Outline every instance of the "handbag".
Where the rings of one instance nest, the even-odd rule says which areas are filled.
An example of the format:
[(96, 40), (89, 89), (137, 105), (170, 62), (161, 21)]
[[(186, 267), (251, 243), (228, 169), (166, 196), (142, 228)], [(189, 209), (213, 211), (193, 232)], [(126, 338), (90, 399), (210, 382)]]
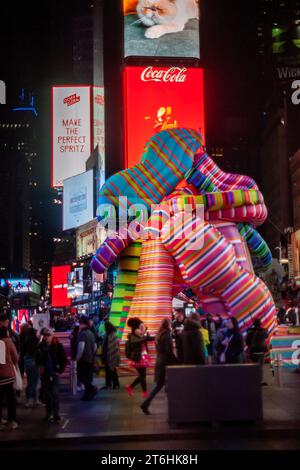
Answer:
[(15, 376), (14, 382), (13, 386), (16, 391), (22, 391), (23, 389), (23, 381), (18, 365), (13, 365)]

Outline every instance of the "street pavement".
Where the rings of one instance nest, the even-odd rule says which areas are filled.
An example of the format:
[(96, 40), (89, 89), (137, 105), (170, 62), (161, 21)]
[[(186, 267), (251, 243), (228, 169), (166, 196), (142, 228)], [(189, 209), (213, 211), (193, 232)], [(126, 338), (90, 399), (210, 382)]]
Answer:
[[(281, 387), (277, 383), (268, 366), (265, 366), (265, 376), (268, 386), (262, 387), (263, 397), (264, 419), (263, 424), (247, 423), (222, 423), (217, 427), (212, 427), (211, 423), (180, 425), (170, 428), (168, 423), (166, 394), (163, 390), (152, 403), (149, 416), (144, 415), (139, 407), (142, 401), (141, 389), (136, 388), (133, 397), (128, 397), (123, 387), (130, 379), (122, 377), (120, 390), (100, 390), (92, 402), (80, 402), (81, 393), (74, 397), (68, 393), (61, 393), (61, 414), (62, 420), (60, 424), (52, 424), (44, 421), (45, 411), (44, 407), (28, 409), (24, 408), (24, 397), (21, 397), (17, 412), (19, 427), (16, 431), (0, 432), (0, 449), (38, 449), (57, 448), (66, 450), (73, 449), (185, 449), (300, 449), (300, 374), (296, 374), (289, 370), (284, 372)], [(96, 383), (100, 388), (103, 384), (103, 378)]]

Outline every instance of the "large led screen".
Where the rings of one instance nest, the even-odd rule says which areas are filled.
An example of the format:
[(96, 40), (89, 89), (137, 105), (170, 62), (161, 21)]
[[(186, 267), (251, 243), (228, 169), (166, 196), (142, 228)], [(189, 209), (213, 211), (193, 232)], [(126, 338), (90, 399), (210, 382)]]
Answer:
[(162, 67), (147, 66), (143, 67), (126, 67), (124, 80), (125, 138), (125, 163), (128, 168), (140, 162), (145, 144), (153, 134), (166, 129), (181, 127), (199, 129), (205, 137), (204, 89), (203, 69), (199, 68), (173, 67)]
[(61, 266), (53, 266), (51, 272), (51, 301), (52, 307), (65, 307), (71, 305), (71, 299), (67, 297), (68, 281), (68, 275), (71, 270), (69, 265), (63, 265)]
[(124, 28), (124, 56), (179, 57), (200, 59), (200, 33), (199, 29), (200, 19), (200, 0), (123, 0)]

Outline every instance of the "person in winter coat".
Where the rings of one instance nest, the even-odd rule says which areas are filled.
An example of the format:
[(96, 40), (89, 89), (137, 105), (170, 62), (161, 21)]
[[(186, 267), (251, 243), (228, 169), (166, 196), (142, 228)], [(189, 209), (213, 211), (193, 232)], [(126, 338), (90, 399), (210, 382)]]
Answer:
[(148, 398), (142, 403), (141, 407), (142, 411), (146, 414), (150, 414), (148, 409), (153, 399), (157, 394), (161, 390), (165, 384), (166, 376), (166, 366), (171, 365), (178, 363), (178, 360), (174, 354), (173, 347), (173, 343), (171, 334), (172, 328), (171, 319), (163, 319), (161, 323), (160, 327), (156, 336), (155, 342), (157, 355), (155, 367), (155, 385), (150, 393)]
[(120, 387), (118, 376), (117, 369), (120, 363), (120, 352), (119, 341), (117, 336), (116, 329), (109, 321), (105, 321), (105, 335), (103, 345), (103, 360), (105, 365), (106, 381), (106, 385), (101, 389), (109, 389), (111, 388), (116, 389)]
[(185, 320), (184, 325), (184, 329), (182, 333), (183, 354), (184, 364), (189, 365), (205, 364), (205, 356), (203, 339), (200, 330), (201, 324), (200, 317), (197, 313), (193, 313), (190, 317)]
[(263, 328), (261, 325), (261, 320), (257, 318), (254, 322), (253, 327), (248, 331), (246, 339), (246, 343), (248, 350), (249, 355), (251, 359), (254, 363), (259, 363), (261, 367), (261, 375), (262, 385), (266, 385), (266, 382), (263, 382), (263, 367), (265, 360), (265, 355), (269, 349), (266, 341), (268, 337), (268, 333), (267, 329)]
[(183, 309), (177, 309), (175, 312), (175, 318), (173, 322), (172, 321), (172, 326), (173, 336), (175, 340), (176, 352), (177, 358), (180, 364), (184, 363), (183, 362), (183, 351), (181, 334), (183, 330), (185, 317)]
[(244, 362), (244, 342), (242, 334), (239, 327), (237, 319), (234, 316), (226, 321), (226, 325), (227, 331), (226, 331), (224, 340), (222, 342), (223, 348), (224, 346), (223, 352), (225, 355), (225, 362), (229, 364), (236, 363), (240, 363)]
[[(16, 403), (14, 387), (15, 373), (14, 368), (18, 363), (19, 357), (12, 339), (9, 336), (8, 328), (2, 326), (0, 329), (0, 421), (1, 419), (0, 429), (4, 431), (8, 429), (15, 430), (18, 426), (16, 419)], [(7, 416), (7, 421), (3, 420), (2, 413), (4, 402), (6, 402), (8, 415)]]
[(131, 328), (131, 332), (128, 336), (128, 341), (130, 346), (130, 350), (129, 365), (133, 367), (137, 370), (138, 376), (131, 384), (125, 387), (129, 396), (133, 396), (133, 390), (136, 385), (140, 384), (142, 388), (144, 398), (148, 397), (147, 396), (147, 382), (146, 380), (147, 368), (150, 364), (150, 357), (148, 353), (147, 342), (155, 340), (148, 333), (147, 335), (147, 330), (144, 324), (138, 317), (133, 317), (128, 320), (127, 325)]
[(20, 356), (19, 364), (20, 372), (23, 378), (23, 376), (25, 371), (24, 360), (24, 346), (26, 335), (28, 331), (31, 328), (28, 322), (22, 325), (21, 324), (20, 333), (20, 337), (19, 335), (20, 341), (20, 351), (19, 358)]
[(43, 378), (46, 406), (46, 419), (50, 422), (59, 423), (61, 419), (59, 415), (59, 375), (64, 372), (67, 362), (65, 351), (63, 346), (54, 336), (52, 330), (45, 328), (43, 330), (43, 339), (38, 348), (37, 355), (37, 363), (40, 367), (40, 371)]
[(95, 355), (97, 350), (97, 346), (95, 337), (94, 333), (90, 330), (89, 325), (89, 320), (85, 317), (81, 317), (79, 322), (80, 334), (79, 332), (77, 354), (76, 358), (77, 362), (77, 369), (78, 381), (84, 385), (85, 390), (84, 394), (81, 398), (82, 401), (91, 401), (94, 397), (98, 391), (97, 387), (93, 385), (93, 379), (95, 360)]
[(24, 367), (27, 379), (26, 396), (27, 401), (24, 406), (27, 408), (41, 405), (37, 398), (37, 389), (40, 376), (39, 368), (36, 362), (36, 357), (38, 348), (39, 340), (35, 329), (30, 326), (23, 339), (22, 353), (24, 357)]

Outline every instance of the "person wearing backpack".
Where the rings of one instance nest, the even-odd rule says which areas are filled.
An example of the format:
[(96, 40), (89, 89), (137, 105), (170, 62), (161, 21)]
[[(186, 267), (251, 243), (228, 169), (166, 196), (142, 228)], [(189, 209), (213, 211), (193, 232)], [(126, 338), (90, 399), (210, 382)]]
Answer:
[(147, 387), (146, 376), (147, 368), (150, 364), (150, 357), (148, 353), (147, 342), (155, 340), (154, 338), (148, 334), (144, 324), (139, 318), (133, 317), (128, 320), (127, 325), (131, 328), (131, 332), (128, 336), (125, 346), (125, 352), (126, 356), (129, 360), (129, 365), (133, 367), (137, 370), (138, 376), (132, 383), (132, 384), (125, 387), (129, 396), (133, 396), (133, 388), (140, 383), (143, 391), (143, 397), (147, 398)]
[(67, 362), (65, 350), (62, 344), (54, 336), (52, 330), (45, 328), (43, 330), (43, 339), (38, 348), (37, 355), (37, 363), (40, 367), (40, 371), (44, 381), (46, 408), (46, 419), (50, 422), (60, 423), (61, 419), (59, 415), (59, 375), (64, 372)]

